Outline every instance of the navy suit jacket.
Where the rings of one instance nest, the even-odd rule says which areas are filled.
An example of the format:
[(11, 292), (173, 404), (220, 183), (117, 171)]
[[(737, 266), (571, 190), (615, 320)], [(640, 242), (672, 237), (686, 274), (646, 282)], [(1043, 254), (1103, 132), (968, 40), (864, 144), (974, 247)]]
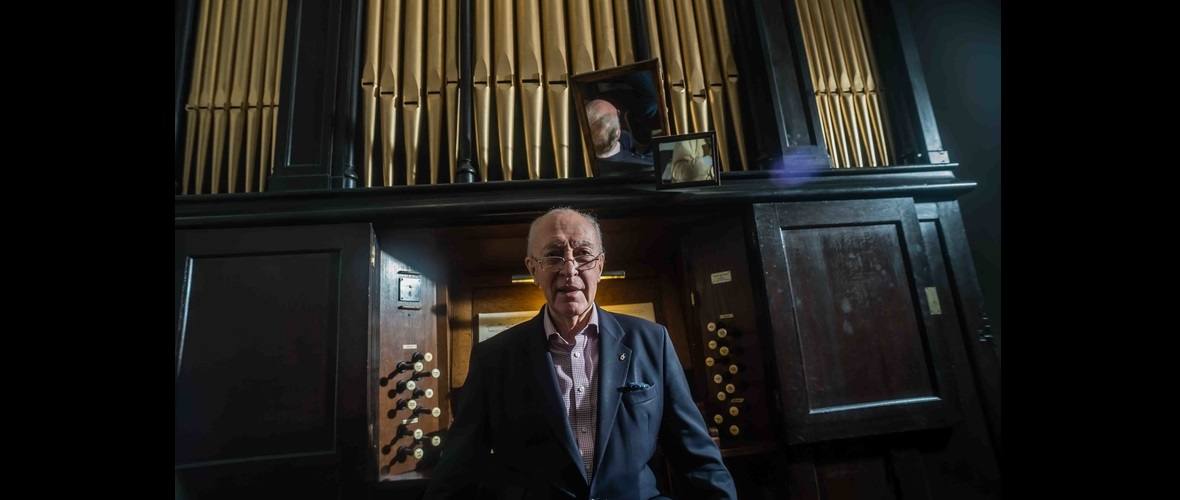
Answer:
[(680, 363), (664, 326), (635, 317), (610, 313), (599, 308), (598, 423), (593, 477), (587, 480), (560, 396), (541, 314), (476, 346), (457, 410), (425, 498), (562, 498), (647, 499), (659, 496), (655, 476), (648, 465), (658, 444), (675, 471), (685, 475), (695, 491), (692, 498), (736, 498), (734, 483), (706, 429), (705, 423), (693, 400)]

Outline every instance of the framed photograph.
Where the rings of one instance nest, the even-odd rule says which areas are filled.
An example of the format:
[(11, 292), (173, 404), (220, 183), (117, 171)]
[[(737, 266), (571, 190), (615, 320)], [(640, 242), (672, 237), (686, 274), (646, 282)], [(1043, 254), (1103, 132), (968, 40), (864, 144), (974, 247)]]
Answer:
[(658, 189), (693, 186), (720, 185), (720, 158), (715, 153), (715, 135), (713, 131), (655, 138), (652, 147)]
[(650, 59), (640, 62), (571, 76), (570, 81), (574, 94), (574, 112), (577, 116), (583, 144), (587, 145), (591, 164), (587, 166), (596, 177), (653, 175), (653, 168), (651, 144), (654, 139), (667, 134), (670, 129), (659, 77), (659, 59)]

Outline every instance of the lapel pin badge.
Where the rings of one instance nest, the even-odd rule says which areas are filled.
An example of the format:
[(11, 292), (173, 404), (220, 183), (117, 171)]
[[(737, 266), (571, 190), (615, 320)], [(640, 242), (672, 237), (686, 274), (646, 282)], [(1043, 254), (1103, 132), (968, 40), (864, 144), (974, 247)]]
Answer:
[(619, 360), (621, 361), (625, 361), (626, 357), (626, 355), (625, 353), (621, 353), (619, 356)]

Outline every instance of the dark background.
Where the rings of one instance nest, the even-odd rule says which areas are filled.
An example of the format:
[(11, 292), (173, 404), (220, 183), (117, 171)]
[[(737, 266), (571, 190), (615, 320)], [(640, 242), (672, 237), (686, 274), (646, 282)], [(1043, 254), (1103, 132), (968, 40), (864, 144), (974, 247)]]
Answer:
[(1000, 0), (906, 0), (902, 3), (909, 7), (914, 36), (944, 148), (948, 150), (952, 161), (960, 164), (958, 176), (979, 183), (975, 190), (958, 199), (979, 279), (997, 340), (1001, 335), (1001, 89)]

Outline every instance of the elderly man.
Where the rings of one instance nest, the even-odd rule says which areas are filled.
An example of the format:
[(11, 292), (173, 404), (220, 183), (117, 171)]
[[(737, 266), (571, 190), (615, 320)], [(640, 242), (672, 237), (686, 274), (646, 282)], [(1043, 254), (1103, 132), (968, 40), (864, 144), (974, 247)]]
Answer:
[(441, 458), (425, 498), (471, 498), (489, 494), (495, 498), (573, 498), (648, 499), (661, 497), (649, 464), (657, 445), (695, 489), (693, 498), (737, 498), (733, 482), (695, 404), (665, 327), (639, 318), (604, 311), (593, 302), (606, 257), (600, 229), (593, 217), (569, 208), (554, 209), (532, 222), (524, 263), (547, 300), (537, 316), (475, 346), (468, 378)]

